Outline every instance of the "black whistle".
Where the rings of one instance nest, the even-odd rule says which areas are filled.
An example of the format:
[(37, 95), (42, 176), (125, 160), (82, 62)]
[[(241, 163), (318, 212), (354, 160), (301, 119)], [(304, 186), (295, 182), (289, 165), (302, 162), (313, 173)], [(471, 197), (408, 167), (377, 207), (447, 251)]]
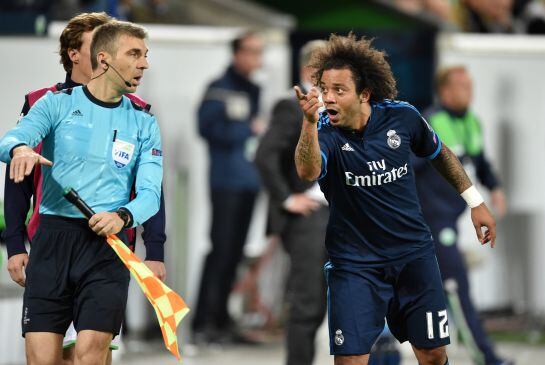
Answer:
[(64, 190), (63, 194), (66, 199), (73, 204), (89, 219), (95, 214), (95, 213), (91, 207), (89, 207), (85, 201), (83, 201), (76, 191), (72, 188), (67, 186)]

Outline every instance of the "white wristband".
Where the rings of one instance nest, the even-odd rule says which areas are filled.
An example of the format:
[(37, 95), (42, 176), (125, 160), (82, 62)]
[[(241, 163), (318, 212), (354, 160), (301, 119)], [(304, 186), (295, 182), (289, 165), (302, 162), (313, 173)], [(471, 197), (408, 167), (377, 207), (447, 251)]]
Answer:
[(462, 191), (461, 196), (466, 202), (470, 208), (474, 208), (480, 205), (484, 202), (484, 200), (481, 195), (476, 188), (473, 185), (467, 189), (463, 192)]

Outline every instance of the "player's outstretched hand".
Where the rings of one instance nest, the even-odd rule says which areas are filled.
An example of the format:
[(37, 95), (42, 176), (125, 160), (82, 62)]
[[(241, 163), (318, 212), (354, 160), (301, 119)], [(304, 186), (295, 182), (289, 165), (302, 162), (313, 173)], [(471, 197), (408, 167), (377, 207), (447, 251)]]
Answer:
[(33, 149), (25, 145), (17, 147), (13, 149), (12, 158), (10, 165), (10, 179), (14, 180), (15, 183), (18, 183), (24, 180), (25, 176), (29, 176), (31, 174), (32, 170), (36, 164), (41, 164), (49, 166), (53, 166), (53, 163), (34, 151)]
[(8, 261), (8, 266), (7, 268), (9, 273), (12, 280), (21, 286), (25, 288), (25, 273), (24, 269), (25, 269), (28, 263), (29, 258), (27, 253), (20, 253), (22, 254), (17, 254), (10, 257)]
[(166, 278), (166, 270), (165, 266), (163, 262), (159, 261), (146, 260), (145, 262), (146, 266), (150, 269), (157, 278), (164, 282)]
[(294, 86), (294, 89), (299, 102), (299, 104), (304, 114), (306, 120), (312, 123), (317, 123), (319, 117), (318, 114), (318, 109), (323, 105), (319, 98), (319, 94), (318, 90), (314, 87), (306, 94), (297, 86)]
[[(487, 207), (485, 203), (483, 203), (476, 207), (471, 209), (471, 218), (478, 238), (482, 245), (490, 242), (492, 249), (495, 245), (496, 233), (496, 223), (494, 218)], [(484, 227), (485, 229), (484, 234), (482, 228)]]
[(120, 218), (118, 214), (114, 212), (101, 212), (95, 214), (90, 218), (89, 223), (90, 228), (98, 235), (107, 237), (108, 235), (116, 234), (121, 231), (124, 225), (124, 221)]

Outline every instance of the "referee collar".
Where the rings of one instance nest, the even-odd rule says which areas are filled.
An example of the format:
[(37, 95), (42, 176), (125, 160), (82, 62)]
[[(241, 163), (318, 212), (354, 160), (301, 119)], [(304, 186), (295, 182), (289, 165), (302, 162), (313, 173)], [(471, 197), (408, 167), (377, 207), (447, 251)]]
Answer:
[(121, 105), (123, 98), (116, 102), (105, 102), (98, 99), (91, 94), (86, 85), (82, 87), (82, 89), (84, 93), (91, 102), (100, 106), (107, 108), (115, 108)]

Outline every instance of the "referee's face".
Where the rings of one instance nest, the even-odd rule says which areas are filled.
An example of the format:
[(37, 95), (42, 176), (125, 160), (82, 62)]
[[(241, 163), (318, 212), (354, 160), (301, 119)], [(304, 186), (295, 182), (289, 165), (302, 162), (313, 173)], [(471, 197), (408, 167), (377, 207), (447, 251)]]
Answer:
[[(118, 42), (119, 46), (117, 50), (116, 56), (113, 61), (115, 69), (118, 71), (121, 77), (117, 77), (114, 75), (109, 75), (115, 83), (123, 89), (125, 93), (130, 93), (135, 92), (141, 81), (145, 69), (149, 68), (147, 57), (148, 49), (144, 40), (134, 37), (126, 35), (120, 35)], [(125, 80), (131, 85), (129, 86), (125, 85)]]
[(321, 89), (324, 104), (330, 119), (330, 123), (334, 126), (349, 129), (359, 129), (363, 126), (362, 122), (365, 116), (362, 112), (364, 108), (361, 95), (356, 92), (356, 85), (351, 71), (347, 67), (342, 69), (330, 69), (323, 72), (319, 85)]

